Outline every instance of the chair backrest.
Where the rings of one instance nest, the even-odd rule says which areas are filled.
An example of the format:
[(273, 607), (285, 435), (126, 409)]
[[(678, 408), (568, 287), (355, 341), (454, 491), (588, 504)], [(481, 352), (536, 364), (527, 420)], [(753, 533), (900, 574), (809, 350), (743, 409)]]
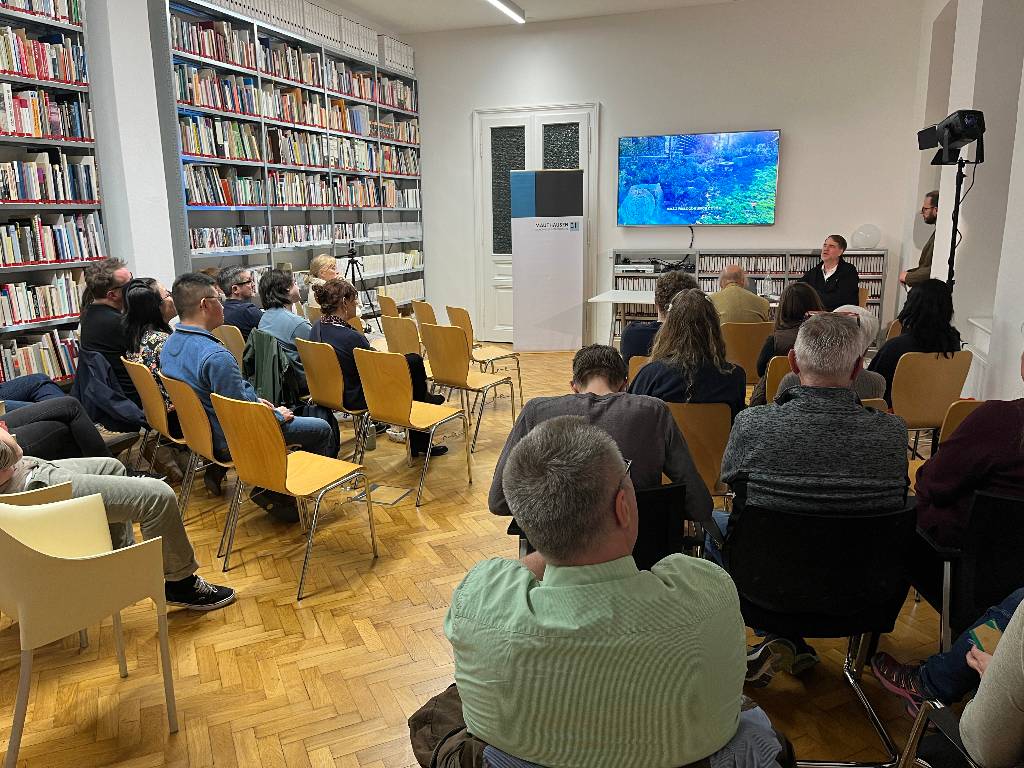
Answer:
[(186, 382), (166, 376), (161, 371), (160, 376), (175, 408), (183, 436), (189, 449), (208, 461), (214, 461), (212, 430), (207, 412), (195, 391)]
[(772, 332), (774, 325), (770, 322), (760, 322), (758, 323), (722, 323), (721, 328), (726, 348), (726, 357), (729, 362), (738, 365), (744, 369), (748, 385), (758, 382), (757, 359), (765, 341)]
[(237, 326), (227, 324), (223, 324), (212, 331), (213, 335), (224, 344), (227, 349), (232, 353), (235, 358), (240, 370), (242, 369), (242, 361), (245, 345), (245, 340), (240, 330)]
[(0, 504), (6, 504), (16, 506), (31, 506), (51, 503), (59, 501), (65, 501), (72, 498), (72, 485), (70, 481), (51, 486), (47, 486), (33, 490), (7, 494), (0, 494)]
[(459, 307), (447, 306), (446, 309), (449, 321), (451, 325), (461, 328), (465, 334), (467, 343), (471, 350), (475, 343), (472, 322), (468, 311), (464, 308)]
[(437, 321), (436, 316), (431, 304), (423, 300), (413, 300), (411, 304), (417, 325), (421, 327), (425, 324), (437, 325)]
[(866, 308), (868, 304), (869, 295), (870, 295), (868, 287), (858, 287), (858, 305), (861, 307)]
[(766, 374), (766, 402), (771, 403), (774, 399), (778, 392), (779, 386), (784, 376), (792, 371), (792, 370), (787, 356), (774, 356), (770, 359)]
[(286, 482), (287, 474), (287, 449), (280, 426), (272, 410), (261, 403), (236, 400), (212, 393), (211, 400), (224, 435), (239, 479), (250, 486), (261, 487), (287, 494)]
[(638, 537), (632, 554), (639, 569), (648, 570), (661, 559), (671, 554), (683, 551), (685, 543), (684, 530), (686, 486), (680, 482), (636, 491), (636, 495), (639, 518)]
[(368, 409), (374, 419), (388, 423), (405, 426), (409, 424), (412, 406), (412, 384), (408, 364), (403, 354), (392, 352), (379, 352), (356, 348), (354, 355)]
[(469, 349), (462, 329), (454, 326), (442, 326), (430, 324), (421, 324), (420, 333), (430, 361), (432, 376), (437, 384), (466, 387), (470, 364)]
[(964, 556), (955, 567), (953, 597), (954, 615), (950, 622), (958, 632), (992, 605), (1000, 603), (1007, 595), (1024, 586), (1024, 558), (1020, 557), (1024, 549), (1024, 499), (979, 491), (974, 496), (966, 531), (961, 540), (961, 546)]
[(419, 335), (416, 324), (411, 318), (384, 315), (381, 319), (384, 333), (388, 347), (388, 351), (403, 354), (420, 353), (421, 351)]
[(651, 358), (648, 356), (634, 355), (630, 358), (628, 365), (628, 382), (632, 382), (641, 368), (649, 362)]
[(959, 399), (970, 368), (973, 355), (970, 351), (957, 351), (950, 357), (935, 353), (905, 353), (898, 361), (894, 375), (891, 390), (892, 412), (902, 417), (909, 428), (939, 428), (942, 424), (949, 406)]
[(297, 338), (295, 342), (305, 371), (310, 395), (313, 402), (335, 411), (346, 411), (343, 404), (344, 377), (334, 348), (330, 344)]
[(868, 398), (861, 400), (861, 405), (866, 408), (872, 408), (884, 412), (888, 412), (889, 408), (888, 403), (882, 398)]
[(886, 336), (886, 341), (902, 334), (902, 322), (895, 318), (890, 324)]
[(305, 305), (304, 306), (306, 320), (311, 324), (321, 319), (322, 315), (322, 310), (319, 306)]
[(720, 493), (719, 486), (722, 460), (731, 430), (731, 411), (728, 405), (723, 403), (701, 404), (685, 403), (666, 403), (685, 440), (696, 467), (708, 490), (713, 495)]
[(400, 315), (397, 304), (394, 298), (391, 297), (378, 292), (377, 299), (381, 314), (384, 317), (399, 317)]
[(980, 406), (985, 404), (985, 400), (957, 400), (950, 405), (943, 420), (939, 438), (940, 444), (953, 435), (956, 430), (967, 416)]
[(170, 440), (174, 440), (169, 428), (168, 415), (162, 394), (148, 367), (140, 363), (131, 361), (122, 356), (121, 359), (140, 397), (147, 423), (164, 437)]

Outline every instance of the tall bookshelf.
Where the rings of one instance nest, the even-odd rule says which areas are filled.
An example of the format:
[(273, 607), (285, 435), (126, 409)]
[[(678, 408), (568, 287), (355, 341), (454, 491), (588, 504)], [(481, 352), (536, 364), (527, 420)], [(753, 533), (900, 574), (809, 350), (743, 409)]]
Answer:
[[(305, 24), (290, 20), (288, 28), (237, 11), (238, 2), (197, 0), (151, 0), (152, 17), (165, 21), (152, 27), (158, 83), (163, 71), (166, 97), (161, 100), (161, 130), (168, 173), (176, 272), (240, 263), (258, 270), (286, 262), (297, 272), (306, 269), (311, 258), (323, 252), (340, 258), (339, 273), (345, 272), (348, 249), (355, 248), (377, 313), (376, 290), (384, 290), (404, 305), (423, 296), (423, 263), (417, 82), (411, 73), (383, 66), (371, 54), (366, 27), (361, 29), (361, 46), (348, 45), (346, 19), (309, 3), (295, 5), (304, 13)], [(370, 31), (375, 55), (376, 35)]]
[(83, 270), (90, 262), (107, 258), (95, 147), (87, 56), (87, 34), (84, 3), (79, 0), (0, 0), (0, 382), (29, 373), (45, 373), (58, 382), (70, 382), (76, 370), (78, 345), (74, 329), (79, 319)]

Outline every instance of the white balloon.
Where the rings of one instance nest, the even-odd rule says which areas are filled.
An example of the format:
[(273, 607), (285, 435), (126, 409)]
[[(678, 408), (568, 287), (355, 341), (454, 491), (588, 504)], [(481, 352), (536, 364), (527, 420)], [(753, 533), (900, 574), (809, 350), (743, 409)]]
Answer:
[(855, 249), (872, 249), (878, 246), (881, 238), (881, 230), (875, 224), (861, 224), (853, 233), (851, 237), (851, 246)]

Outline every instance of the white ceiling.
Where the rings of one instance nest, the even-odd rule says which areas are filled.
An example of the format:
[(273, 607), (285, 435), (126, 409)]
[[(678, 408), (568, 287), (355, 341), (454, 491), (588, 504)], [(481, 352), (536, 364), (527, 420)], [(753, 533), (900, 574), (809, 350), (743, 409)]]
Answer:
[[(429, 32), (495, 26), (516, 26), (514, 22), (484, 0), (318, 0), (319, 4), (332, 8), (343, 13), (347, 11), (367, 22), (395, 34)], [(514, 0), (525, 11), (528, 21), (549, 21), (638, 12), (692, 6), (731, 3), (735, 0)]]

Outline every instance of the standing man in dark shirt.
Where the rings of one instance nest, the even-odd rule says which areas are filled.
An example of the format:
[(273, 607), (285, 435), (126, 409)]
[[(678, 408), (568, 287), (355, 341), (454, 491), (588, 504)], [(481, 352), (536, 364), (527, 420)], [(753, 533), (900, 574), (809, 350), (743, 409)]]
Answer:
[(826, 238), (821, 251), (821, 264), (808, 270), (799, 280), (812, 286), (818, 293), (826, 310), (831, 311), (842, 305), (859, 305), (859, 275), (857, 269), (841, 257), (847, 248), (847, 240), (840, 235), (832, 234)]
[(623, 330), (620, 342), (621, 354), (628, 367), (630, 358), (635, 355), (650, 356), (654, 338), (664, 321), (673, 297), (681, 291), (698, 288), (698, 283), (692, 274), (679, 270), (672, 270), (661, 274), (656, 283), (655, 290), (655, 304), (657, 312), (657, 320), (650, 322), (634, 322)]
[(91, 297), (91, 301), (82, 312), (80, 323), (80, 340), (82, 349), (99, 353), (107, 360), (125, 396), (141, 406), (141, 400), (120, 358), (129, 352), (124, 328), (122, 322), (122, 314), (124, 305), (123, 288), (134, 277), (123, 261), (115, 258), (109, 258), (85, 267), (86, 298)]
[[(935, 236), (934, 230), (922, 250), (917, 267), (900, 273), (899, 281), (905, 285), (908, 290), (922, 283), (931, 277), (931, 269)], [(934, 227), (937, 220), (939, 196), (939, 190), (933, 190), (925, 196), (920, 212), (924, 223)]]
[(255, 281), (250, 270), (240, 266), (228, 266), (220, 272), (218, 283), (226, 298), (224, 305), (224, 323), (239, 328), (243, 337), (247, 340), (252, 329), (259, 326), (263, 312), (251, 302), (255, 292)]

